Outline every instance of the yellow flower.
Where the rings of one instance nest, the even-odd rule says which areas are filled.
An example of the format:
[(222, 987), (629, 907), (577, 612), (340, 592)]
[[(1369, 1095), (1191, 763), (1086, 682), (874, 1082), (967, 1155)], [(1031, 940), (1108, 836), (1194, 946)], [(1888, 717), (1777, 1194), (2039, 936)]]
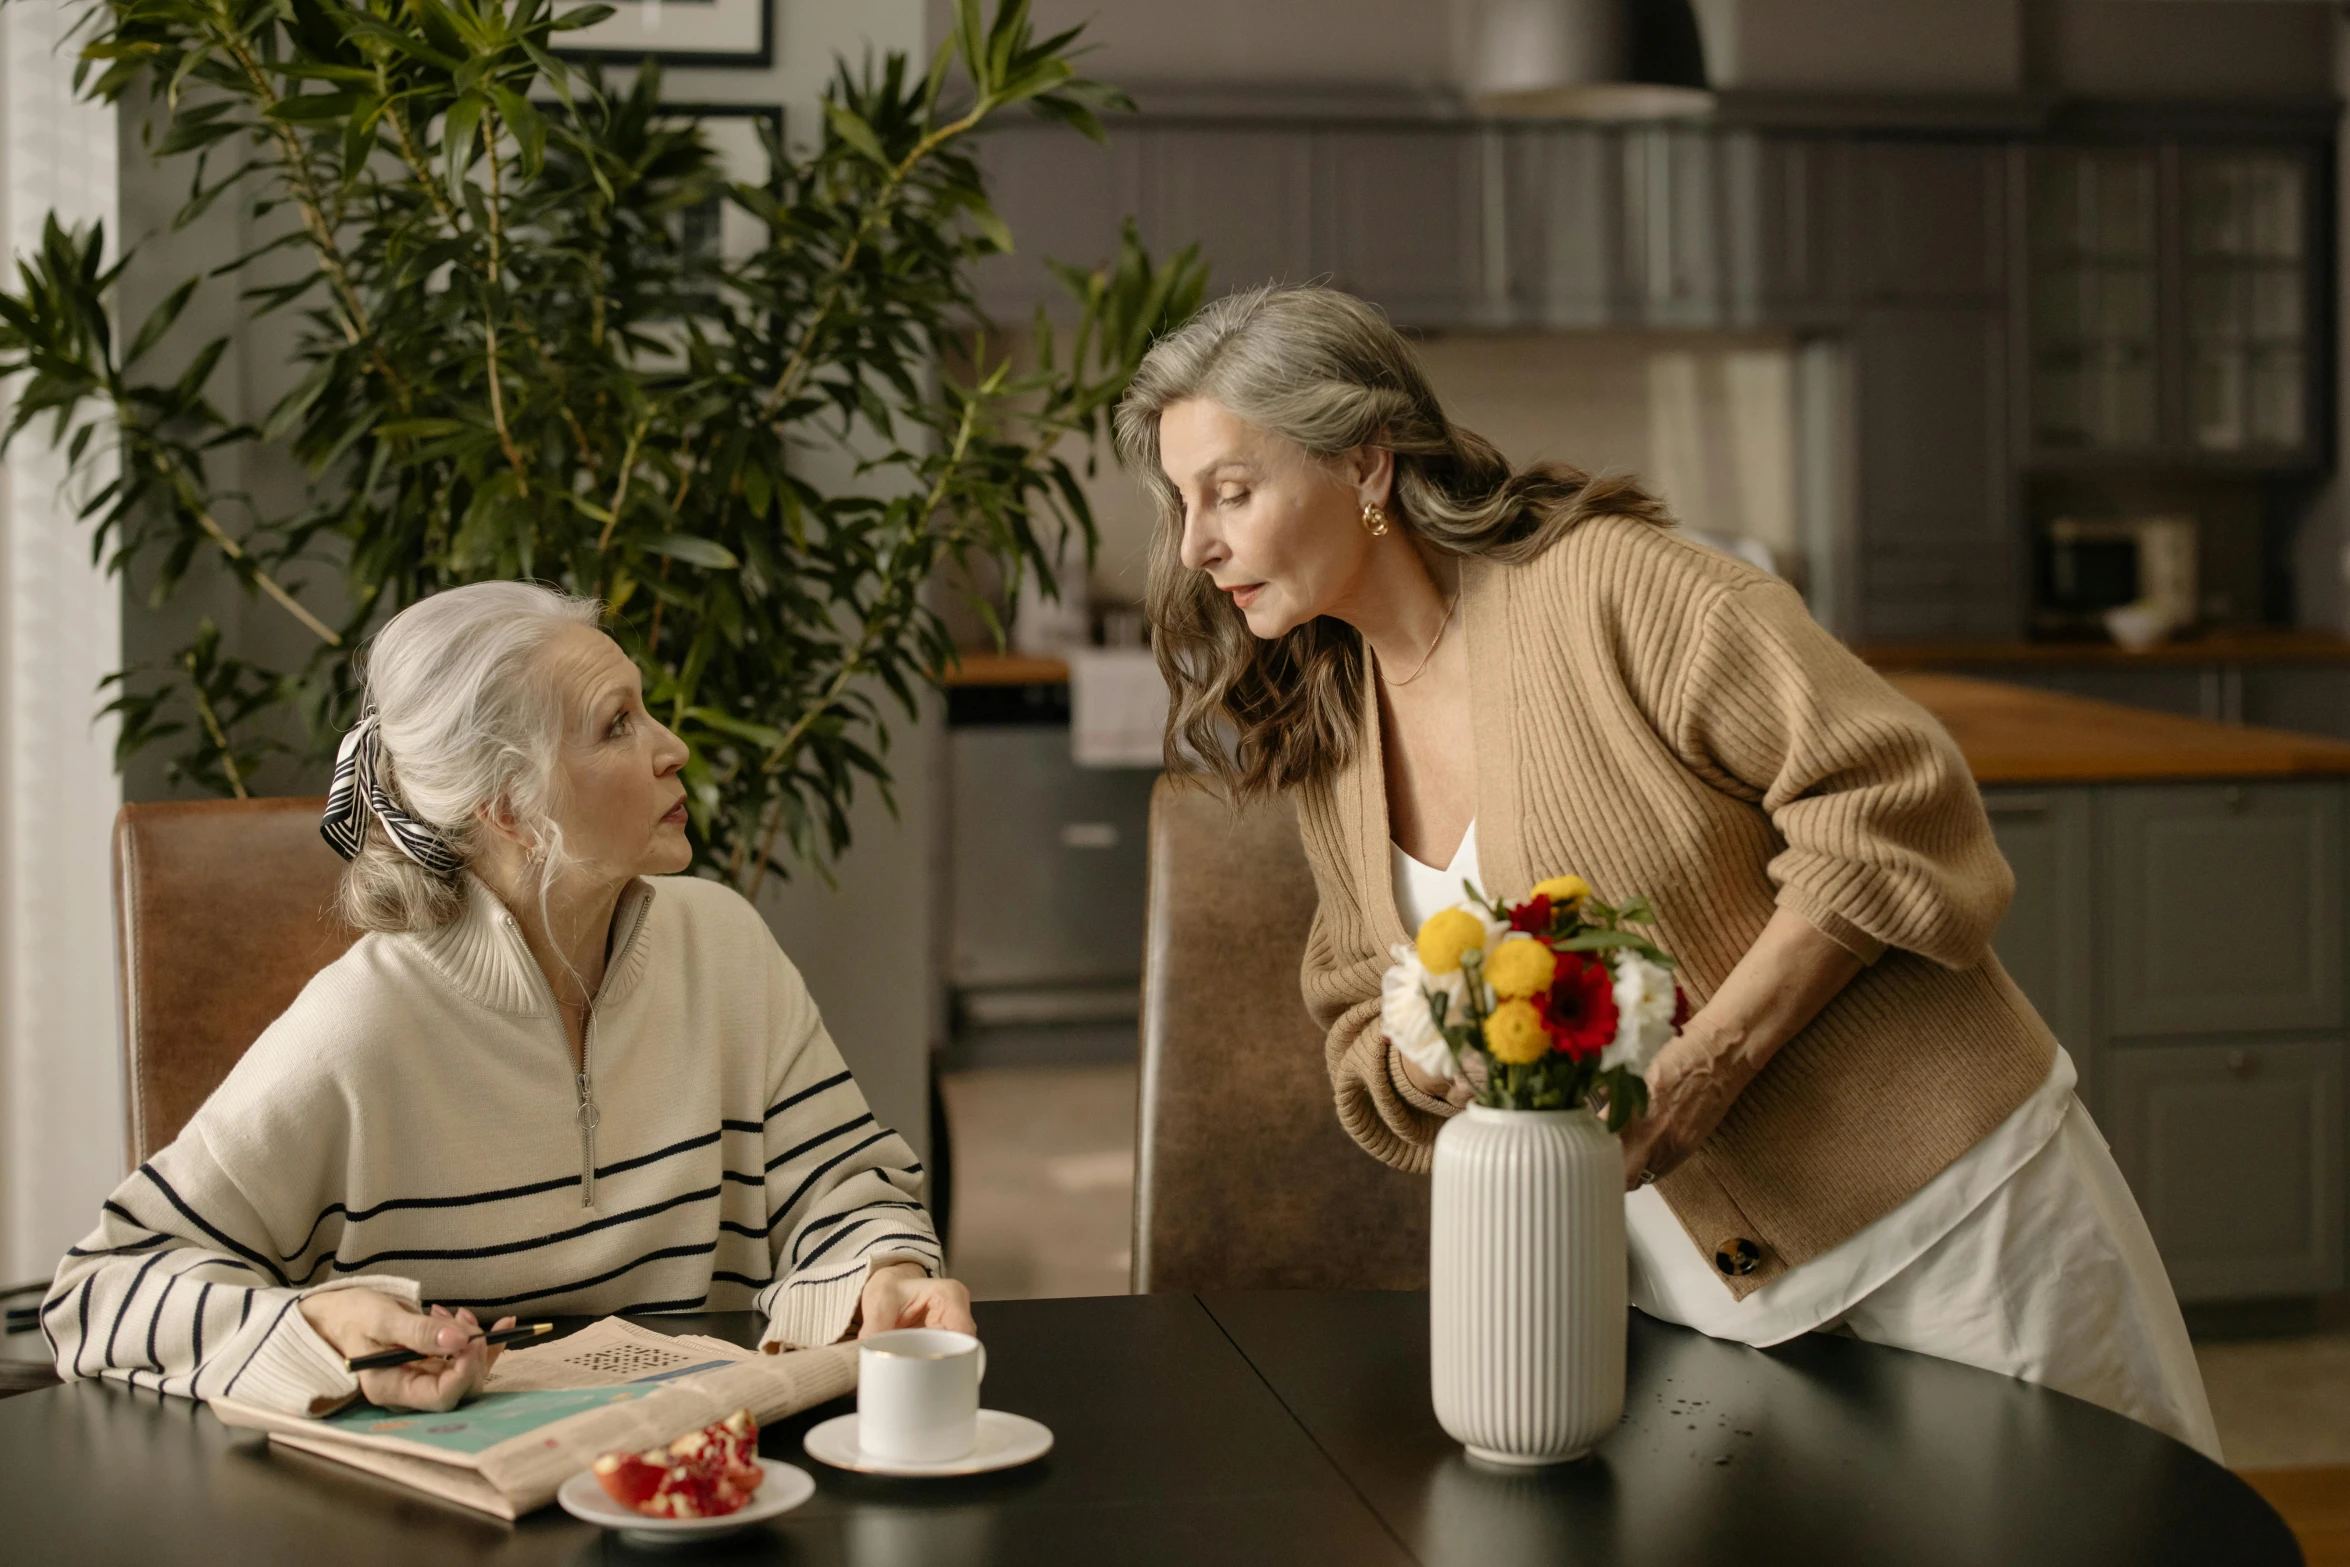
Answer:
[(1572, 908), (1590, 895), (1591, 889), (1583, 878), (1572, 874), (1547, 879), (1536, 884), (1530, 891), (1529, 896), (1547, 896), (1556, 907)]
[(1486, 964), (1486, 976), (1497, 995), (1505, 999), (1523, 999), (1547, 991), (1553, 982), (1557, 962), (1552, 949), (1542, 940), (1514, 939), (1501, 943)]
[(1490, 1015), (1485, 1024), (1487, 1047), (1496, 1060), (1508, 1064), (1523, 1065), (1539, 1060), (1551, 1050), (1551, 1040), (1542, 1026), (1540, 1014), (1530, 1001), (1520, 999), (1505, 1002)]
[(1416, 945), (1422, 966), (1432, 975), (1448, 974), (1460, 968), (1463, 953), (1482, 950), (1486, 936), (1485, 924), (1468, 910), (1454, 908), (1441, 910), (1429, 916), (1420, 927)]

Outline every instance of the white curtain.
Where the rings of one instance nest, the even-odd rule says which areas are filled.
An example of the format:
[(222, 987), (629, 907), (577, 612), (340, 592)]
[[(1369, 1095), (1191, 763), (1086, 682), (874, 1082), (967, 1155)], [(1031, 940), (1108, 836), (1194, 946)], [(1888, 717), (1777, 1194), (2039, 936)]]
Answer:
[[(108, 877), (110, 829), (121, 794), (111, 761), (113, 725), (93, 721), (99, 679), (120, 664), (120, 602), (116, 584), (92, 565), (88, 530), (74, 521), (73, 493), (87, 493), (87, 479), (68, 490), (62, 458), (37, 430), (21, 438), (0, 468), (0, 1285), (47, 1277), (64, 1248), (90, 1227), (100, 1202), (122, 1174), (122, 1117)], [(0, 7), (0, 221), (12, 259), (34, 250), (51, 211), (68, 223), (104, 222), (113, 245), (118, 171), (115, 113), (73, 94), (71, 30), (83, 8), (72, 0), (15, 0)]]

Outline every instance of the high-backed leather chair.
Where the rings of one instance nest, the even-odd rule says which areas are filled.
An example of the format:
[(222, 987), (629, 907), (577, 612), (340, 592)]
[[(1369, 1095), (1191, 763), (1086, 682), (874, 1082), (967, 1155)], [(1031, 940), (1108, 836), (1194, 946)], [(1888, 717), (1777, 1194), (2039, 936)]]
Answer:
[(1134, 1290), (1425, 1287), (1428, 1257), (1428, 1181), (1392, 1170), (1361, 1150), (1339, 1126), (1321, 1036), (1304, 1007), (1298, 975), (1317, 895), (1290, 805), (1280, 800), (1235, 812), (1214, 792), (1161, 780), (1152, 795), (1132, 1271)]
[(314, 974), (343, 953), (357, 937), (332, 910), (342, 862), (317, 831), (323, 801), (314, 797), (124, 805), (117, 817), (114, 846), (119, 1001), (126, 1090), (126, 1163), (134, 1167), (172, 1139), (267, 1025), (287, 1007)]

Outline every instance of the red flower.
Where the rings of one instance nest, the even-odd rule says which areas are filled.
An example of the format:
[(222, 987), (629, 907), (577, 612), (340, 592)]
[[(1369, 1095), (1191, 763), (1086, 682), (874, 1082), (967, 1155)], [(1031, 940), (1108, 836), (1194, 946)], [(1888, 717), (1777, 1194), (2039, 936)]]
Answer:
[(1509, 927), (1512, 931), (1528, 933), (1539, 937), (1550, 935), (1553, 914), (1551, 901), (1547, 895), (1537, 895), (1527, 902), (1514, 906), (1509, 911)]
[(1688, 1021), (1691, 1011), (1686, 992), (1676, 985), (1675, 990), (1675, 1008), (1672, 1020), (1672, 1027), (1677, 1031)]
[(1560, 953), (1554, 982), (1543, 1004), (1544, 1024), (1555, 1050), (1578, 1062), (1598, 1055), (1616, 1036), (1619, 1015), (1613, 996), (1613, 974), (1604, 961), (1577, 953)]

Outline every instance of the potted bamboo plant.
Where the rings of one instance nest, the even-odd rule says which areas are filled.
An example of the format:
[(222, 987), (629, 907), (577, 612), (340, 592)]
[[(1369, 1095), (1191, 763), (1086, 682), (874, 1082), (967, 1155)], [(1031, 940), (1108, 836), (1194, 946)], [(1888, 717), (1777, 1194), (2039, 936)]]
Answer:
[[(1041, 313), (1012, 354), (974, 301), (972, 264), (1013, 244), (987, 199), (973, 140), (1004, 115), (1028, 110), (1097, 138), (1121, 95), (1076, 73), (1072, 32), (1038, 38), (1023, 0), (963, 1), (927, 70), (900, 56), (837, 69), (818, 141), (802, 154), (766, 133), (772, 179), (731, 180), (693, 116), (665, 107), (650, 63), (622, 86), (558, 60), (560, 33), (610, 13), (537, 0), (98, 0), (81, 35), (85, 89), (110, 102), (143, 93), (154, 107), (151, 153), (188, 169), (184, 224), (220, 201), (245, 204), (248, 230), (271, 236), (217, 281), (191, 275), (127, 333), (109, 321), (122, 271), (99, 233), (56, 226), (0, 297), (0, 373), (19, 377), (9, 440), (33, 427), (83, 465), (116, 464), (82, 513), (113, 570), (140, 569), (167, 598), (198, 557), (211, 556), (305, 627), (315, 651), (289, 669), (232, 656), (208, 623), (174, 658), (114, 677), (123, 753), (167, 742), (179, 775), (236, 795), (292, 725), (323, 753), (353, 712), (350, 650), (377, 622), (426, 593), (486, 577), (535, 577), (605, 601), (609, 628), (642, 667), (649, 703), (692, 747), (685, 778), (702, 868), (755, 894), (765, 876), (839, 854), (858, 787), (888, 788), (889, 717), (955, 661), (932, 585), (945, 567), (982, 560), (1047, 576), (1072, 535), (1090, 547), (1093, 525), (1075, 469), (1154, 331), (1197, 304), (1204, 276), (1193, 252), (1157, 266), (1132, 239), (1099, 269), (1062, 268), (1075, 325), (1056, 332)], [(247, 315), (292, 317), (295, 383), (258, 422), (227, 418), (207, 390), (228, 339), (182, 343), (176, 325), (201, 288), (242, 284)], [(300, 506), (269, 513), (217, 482), (223, 453), (250, 442), (281, 446), (308, 478)], [(735, 256), (692, 241), (715, 202), (749, 218), (758, 242)], [(812, 447), (852, 458), (854, 485), (814, 481)], [(315, 584), (340, 575), (340, 605)]]

